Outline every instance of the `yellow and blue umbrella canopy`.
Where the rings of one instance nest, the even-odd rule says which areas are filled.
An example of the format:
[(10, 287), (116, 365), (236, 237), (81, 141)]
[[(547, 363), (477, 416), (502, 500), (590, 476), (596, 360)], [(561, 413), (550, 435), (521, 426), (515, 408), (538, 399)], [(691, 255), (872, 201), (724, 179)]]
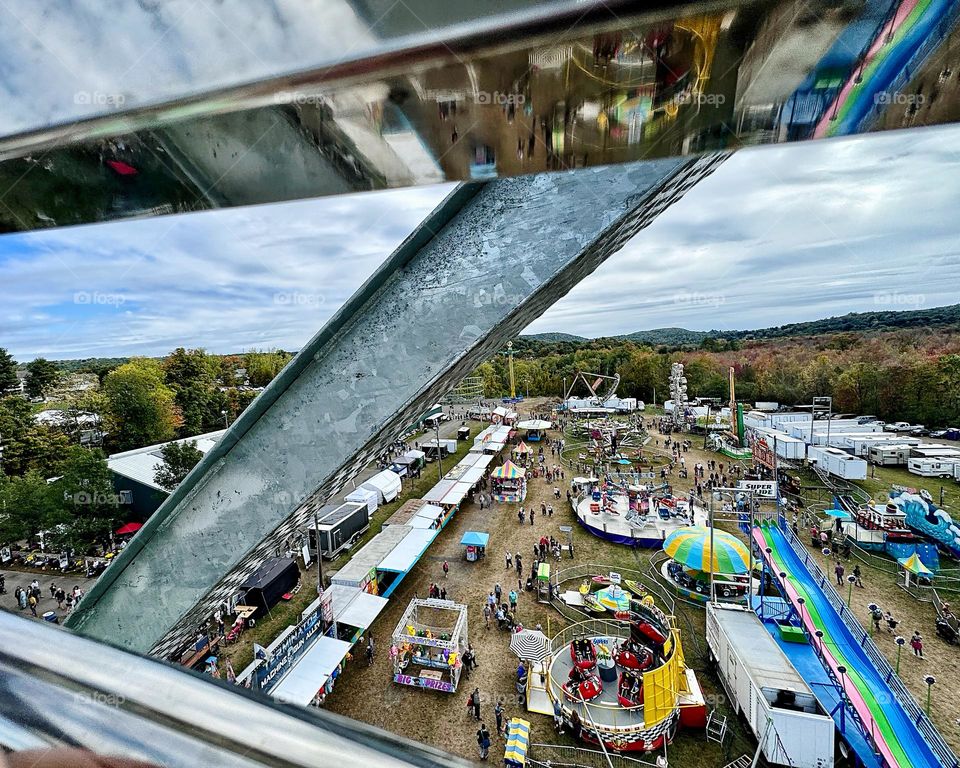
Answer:
[(710, 528), (702, 526), (689, 526), (676, 531), (665, 539), (663, 549), (672, 559), (689, 568), (702, 571), (711, 571), (711, 559), (713, 563), (712, 569), (715, 573), (728, 574), (746, 573), (749, 569), (750, 554), (746, 545), (732, 534), (717, 529), (713, 530), (713, 553), (711, 557)]

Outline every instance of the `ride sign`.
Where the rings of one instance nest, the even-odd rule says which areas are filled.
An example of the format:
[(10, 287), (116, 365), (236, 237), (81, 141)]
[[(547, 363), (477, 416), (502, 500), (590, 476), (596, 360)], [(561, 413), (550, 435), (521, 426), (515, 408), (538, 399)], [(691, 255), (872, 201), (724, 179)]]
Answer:
[(755, 497), (773, 499), (777, 498), (777, 481), (764, 481), (740, 480), (736, 488), (739, 490), (752, 492)]

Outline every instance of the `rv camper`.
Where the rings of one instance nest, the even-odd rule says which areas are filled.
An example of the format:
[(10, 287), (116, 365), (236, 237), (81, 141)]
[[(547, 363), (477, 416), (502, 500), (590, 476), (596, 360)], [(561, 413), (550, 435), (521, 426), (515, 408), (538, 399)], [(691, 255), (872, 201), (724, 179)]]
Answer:
[(953, 478), (955, 476), (956, 468), (959, 462), (955, 459), (943, 458), (911, 458), (908, 462), (908, 471), (914, 474), (925, 477)]
[(906, 465), (910, 457), (911, 445), (896, 444), (883, 444), (870, 446), (868, 459), (870, 463), (880, 466), (901, 466)]

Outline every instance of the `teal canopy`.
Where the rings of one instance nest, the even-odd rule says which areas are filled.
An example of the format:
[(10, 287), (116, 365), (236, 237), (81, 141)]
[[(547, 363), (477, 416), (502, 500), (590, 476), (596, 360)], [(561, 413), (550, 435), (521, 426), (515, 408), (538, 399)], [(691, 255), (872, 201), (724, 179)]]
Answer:
[(463, 534), (460, 544), (467, 546), (479, 546), (486, 547), (489, 539), (489, 534), (485, 532), (468, 531)]

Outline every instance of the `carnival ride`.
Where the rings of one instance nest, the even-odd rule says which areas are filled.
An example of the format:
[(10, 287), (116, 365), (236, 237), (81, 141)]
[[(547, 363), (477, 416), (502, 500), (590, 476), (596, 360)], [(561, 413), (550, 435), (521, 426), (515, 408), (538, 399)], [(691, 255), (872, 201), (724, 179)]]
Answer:
[[(578, 382), (582, 382), (589, 393), (589, 397), (585, 398), (590, 408), (598, 409), (603, 408), (605, 403), (614, 397), (619, 386), (620, 374), (608, 375), (578, 371), (575, 375), (564, 395), (564, 404), (571, 400), (571, 395)], [(597, 391), (606, 382), (608, 387), (602, 393)], [(586, 377), (592, 377), (592, 381)]]
[(685, 667), (679, 631), (673, 619), (655, 606), (651, 595), (639, 599), (629, 599), (625, 610), (611, 611), (607, 620), (591, 619), (571, 625), (551, 640), (547, 692), (551, 702), (558, 702), (568, 716), (576, 712), (583, 726), (581, 734), (585, 741), (618, 751), (653, 751), (671, 741), (680, 723), (701, 728), (706, 716), (705, 704), (694, 674)]
[(672, 533), (663, 544), (663, 550), (670, 558), (661, 565), (661, 574), (666, 581), (670, 582), (681, 596), (694, 602), (705, 603), (710, 599), (711, 581), (711, 571), (716, 600), (741, 602), (752, 588), (751, 559), (747, 546), (733, 535), (726, 531), (699, 526), (691, 526)]
[(822, 583), (805, 565), (783, 531), (771, 523), (753, 529), (753, 539), (761, 551), (768, 571), (789, 605), (798, 624), (813, 641), (820, 661), (832, 679), (843, 688), (834, 720), (845, 716), (863, 731), (861, 737), (850, 742), (856, 749), (859, 744), (868, 751), (862, 758), (867, 765), (876, 765), (873, 749), (881, 756), (884, 765), (890, 768), (934, 768), (945, 764), (934, 750), (933, 743), (948, 749), (914, 701), (906, 694), (907, 704), (895, 686), (905, 692), (892, 669), (882, 673), (868, 651), (873, 644), (861, 627), (856, 634), (838, 610), (848, 611), (841, 598), (831, 599)]
[(605, 540), (634, 547), (659, 548), (667, 536), (684, 527), (706, 521), (706, 512), (698, 506), (691, 506), (689, 499), (673, 497), (668, 485), (634, 484), (631, 476), (608, 476), (603, 481), (592, 478), (575, 478), (571, 485), (573, 493), (571, 500), (578, 521), (588, 532)]

